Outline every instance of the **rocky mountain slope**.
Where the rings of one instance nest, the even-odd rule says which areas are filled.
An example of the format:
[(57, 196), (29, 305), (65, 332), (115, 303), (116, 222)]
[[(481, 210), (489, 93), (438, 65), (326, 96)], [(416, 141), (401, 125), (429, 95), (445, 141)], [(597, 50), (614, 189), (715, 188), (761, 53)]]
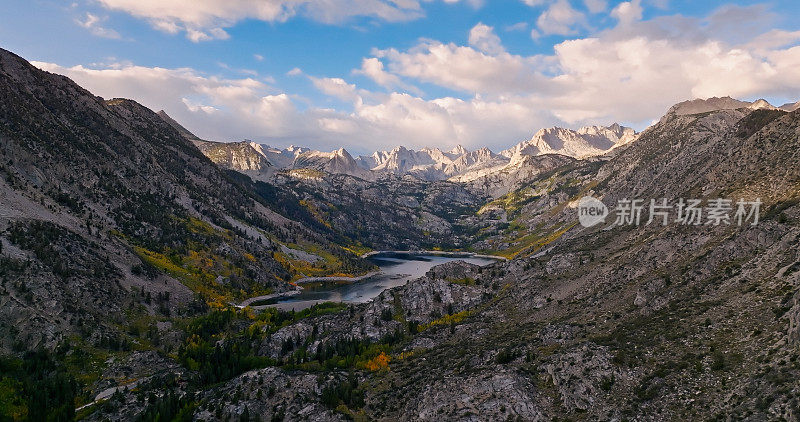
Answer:
[(379, 179), (371, 181), (346, 175), (294, 170), (274, 176), (273, 183), (295, 192), (324, 221), (351, 238), (360, 240), (364, 245), (377, 250), (419, 250), (465, 248), (471, 244), (472, 225), (467, 221), (485, 202), (487, 198), (484, 194), (461, 184), (444, 181), (427, 182), (411, 177)]
[[(586, 163), (547, 176), (549, 189), (534, 180), (535, 190), (517, 213), (516, 225), (535, 238), (501, 271), (508, 290), (458, 324), (450, 336), (444, 328), (424, 336), (433, 339), (413, 362), (398, 361), (373, 387), (375, 396), (376, 415), (409, 419), (435, 415), (464, 421), (477, 414), (498, 418), (549, 419), (555, 415), (587, 419), (694, 420), (723, 416), (764, 420), (797, 418), (797, 387), (791, 380), (800, 369), (797, 352), (797, 320), (800, 259), (798, 144), (800, 114), (742, 108), (695, 115), (668, 116), (618, 156), (591, 170)], [(584, 229), (575, 224), (576, 214), (570, 204), (583, 194), (592, 194), (612, 206), (622, 198), (761, 198), (765, 204), (759, 225), (710, 226), (656, 225)]]
[(295, 159), (291, 167), (295, 169), (311, 169), (321, 171), (332, 174), (345, 174), (362, 178), (369, 179), (373, 177), (371, 173), (359, 167), (355, 160), (343, 147), (337, 150), (329, 153), (314, 151), (309, 151), (299, 154)]
[(78, 350), (140, 347), (144, 342), (156, 341), (161, 332), (152, 325), (151, 339), (127, 331), (132, 321), (155, 321), (171, 315), (192, 315), (252, 294), (284, 291), (295, 287), (287, 283), (311, 264), (297, 259), (288, 246), (321, 250), (342, 271), (367, 272), (372, 266), (345, 249), (349, 241), (336, 231), (318, 222), (293, 194), (219, 169), (182, 135), (153, 112), (130, 100), (102, 100), (63, 77), (41, 71), (9, 52), (0, 49), (0, 229), (2, 293), (0, 297), (0, 351), (54, 349), (63, 344)]
[(779, 107), (779, 109), (784, 111), (791, 112), (800, 109), (800, 101), (799, 101), (795, 103), (788, 103), (783, 105)]
[[(773, 110), (778, 109), (765, 100), (761, 99), (749, 102), (734, 99), (730, 97), (714, 97), (706, 99), (697, 99), (685, 101), (677, 104), (670, 108), (666, 114), (687, 115), (704, 113), (721, 110), (727, 110), (746, 109), (753, 110), (764, 109)], [(787, 111), (793, 111), (796, 109), (793, 104), (787, 104), (780, 107), (780, 110)]]
[(160, 117), (168, 124), (176, 130), (186, 139), (190, 141), (206, 156), (217, 165), (223, 168), (246, 172), (262, 173), (268, 172), (273, 165), (266, 156), (260, 145), (252, 143), (248, 141), (225, 143), (208, 141), (201, 139), (170, 117), (165, 111), (161, 110), (156, 114)]
[(193, 141), (199, 150), (213, 162), (222, 168), (233, 169), (243, 172), (266, 173), (274, 166), (264, 155), (257, 150), (247, 141), (226, 143), (203, 141)]
[(275, 167), (283, 169), (290, 169), (299, 155), (310, 151), (310, 149), (301, 147), (292, 146), (282, 149), (271, 147), (267, 145), (251, 142), (251, 146), (266, 157)]

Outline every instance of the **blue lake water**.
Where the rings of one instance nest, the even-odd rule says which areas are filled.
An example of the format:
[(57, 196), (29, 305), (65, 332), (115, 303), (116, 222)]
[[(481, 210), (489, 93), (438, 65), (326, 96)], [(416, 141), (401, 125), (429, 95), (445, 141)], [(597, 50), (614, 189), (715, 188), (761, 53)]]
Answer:
[(366, 279), (354, 282), (337, 282), (302, 284), (304, 289), (301, 294), (280, 300), (270, 306), (285, 310), (292, 310), (299, 311), (318, 303), (327, 302), (360, 303), (366, 302), (379, 295), (383, 290), (404, 285), (409, 281), (420, 277), (433, 267), (447, 262), (459, 260), (483, 266), (497, 261), (493, 259), (480, 257), (455, 257), (431, 255), (403, 254), (391, 254), (372, 255), (369, 260), (379, 266), (382, 273)]

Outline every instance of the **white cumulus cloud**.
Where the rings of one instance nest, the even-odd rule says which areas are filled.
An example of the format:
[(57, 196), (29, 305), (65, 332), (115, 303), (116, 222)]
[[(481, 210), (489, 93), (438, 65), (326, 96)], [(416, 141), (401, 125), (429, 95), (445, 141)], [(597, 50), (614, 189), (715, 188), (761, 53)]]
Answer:
[(542, 58), (537, 56), (533, 57), (524, 57), (503, 52), (495, 55), (487, 54), (468, 46), (460, 46), (453, 43), (444, 44), (439, 42), (427, 40), (406, 51), (392, 49), (376, 51), (378, 57), (384, 58), (388, 63), (388, 70), (396, 74), (467, 93), (490, 93), (494, 94), (511, 93), (529, 90), (543, 82), (539, 71), (542, 67)]
[(493, 27), (481, 23), (477, 23), (470, 31), (468, 40), (470, 45), (482, 52), (489, 54), (499, 54), (505, 52), (500, 39), (494, 32)]
[(537, 26), (540, 32), (544, 34), (569, 35), (573, 34), (577, 32), (577, 26), (586, 26), (586, 19), (584, 14), (573, 8), (568, 0), (557, 0), (546, 9), (537, 19)]
[(379, 85), (388, 88), (398, 88), (415, 93), (420, 93), (419, 89), (411, 85), (405, 83), (397, 75), (387, 72), (384, 67), (384, 63), (377, 58), (374, 57), (370, 58), (363, 58), (361, 68), (353, 70), (352, 74), (363, 75), (369, 78)]
[(104, 38), (115, 39), (121, 39), (121, 35), (115, 30), (102, 26), (102, 24), (107, 18), (90, 13), (86, 13), (83, 19), (76, 19), (76, 23), (82, 27), (90, 31), (93, 35)]
[[(229, 38), (226, 28), (246, 19), (254, 19), (269, 22), (283, 22), (299, 14), (324, 23), (340, 23), (355, 17), (367, 17), (390, 22), (408, 21), (422, 17), (424, 13), (420, 0), (224, 0), (95, 0), (108, 9), (121, 11), (149, 21), (155, 28), (173, 34), (183, 31), (189, 39), (195, 42)], [(479, 0), (468, 0), (476, 8), (483, 2)], [(448, 3), (455, 3), (460, 0), (444, 0)]]
[[(674, 103), (691, 98), (729, 95), (751, 100), (764, 96), (793, 102), (800, 99), (800, 31), (743, 29), (741, 20), (761, 22), (768, 18), (766, 8), (722, 9), (700, 18), (675, 15), (642, 21), (638, 0), (618, 4), (614, 12), (619, 23), (615, 28), (555, 44), (553, 53), (528, 56), (506, 52), (490, 27), (480, 24), (471, 29), (468, 46), (425, 39), (406, 49), (378, 49), (358, 64), (352, 74), (364, 75), (391, 92), (371, 92), (340, 76), (308, 76), (315, 88), (326, 95), (345, 101), (346, 109), (330, 109), (278, 89), (265, 80), (245, 77), (234, 79), (210, 76), (189, 68), (170, 69), (138, 66), (129, 63), (67, 67), (46, 63), (34, 63), (41, 68), (66, 75), (93, 92), (104, 97), (129, 97), (157, 110), (162, 108), (201, 137), (217, 140), (251, 139), (278, 144), (296, 143), (330, 151), (344, 145), (358, 152), (392, 147), (401, 144), (411, 147), (431, 146), (450, 147), (460, 143), (470, 147), (506, 148), (544, 126), (622, 123), (642, 125), (659, 117)], [(411, 83), (442, 88), (459, 94), (431, 96), (412, 91)], [(294, 68), (289, 75), (303, 75), (302, 71)]]
[(607, 0), (584, 0), (584, 3), (587, 9), (592, 13), (599, 13), (605, 11), (608, 5)]
[(636, 21), (641, 20), (643, 11), (641, 4), (641, 0), (633, 0), (621, 3), (612, 10), (611, 15), (619, 20), (621, 24), (629, 24)]

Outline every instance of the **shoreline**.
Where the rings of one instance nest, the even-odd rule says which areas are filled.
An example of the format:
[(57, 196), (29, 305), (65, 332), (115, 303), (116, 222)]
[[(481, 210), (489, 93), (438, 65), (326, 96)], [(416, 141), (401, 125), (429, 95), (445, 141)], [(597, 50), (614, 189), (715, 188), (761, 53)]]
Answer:
[(381, 271), (373, 271), (366, 274), (359, 276), (354, 277), (338, 276), (331, 276), (309, 277), (302, 278), (295, 281), (298, 285), (301, 284), (315, 282), (338, 281), (345, 281), (354, 282), (363, 280), (384, 273)]
[[(232, 304), (236, 307), (241, 309), (249, 306), (255, 302), (286, 298), (299, 295), (303, 289), (300, 284), (316, 282), (337, 281), (357, 282), (384, 273), (381, 271), (374, 271), (363, 275), (355, 277), (339, 277), (335, 276), (331, 277), (307, 277), (296, 280), (297, 288), (293, 290), (248, 298), (237, 304)], [(258, 305), (259, 307), (270, 305)]]
[(285, 292), (275, 293), (266, 295), (258, 296), (246, 299), (238, 304), (232, 304), (237, 308), (244, 308), (255, 302), (266, 300), (277, 299), (299, 295), (302, 291), (302, 287), (297, 289)]
[(421, 255), (427, 255), (451, 257), (476, 258), (494, 259), (500, 261), (507, 261), (509, 259), (501, 256), (481, 254), (470, 252), (448, 251), (422, 250), (407, 250), (403, 251), (397, 250), (381, 250), (379, 251), (372, 251), (361, 255), (360, 258), (368, 258), (376, 255), (385, 254), (398, 254)]

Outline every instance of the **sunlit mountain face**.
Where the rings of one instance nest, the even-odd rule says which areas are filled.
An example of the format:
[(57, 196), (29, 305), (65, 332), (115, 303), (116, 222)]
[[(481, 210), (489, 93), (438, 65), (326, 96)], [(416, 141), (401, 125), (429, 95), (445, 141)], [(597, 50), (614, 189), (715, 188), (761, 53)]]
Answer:
[(551, 420), (797, 420), (800, 318), (800, 78), (800, 17), (794, 3), (574, 0), (244, 1), (82, 0), (69, 4), (43, 0), (28, 4), (6, 2), (0, 15), (0, 378), (0, 421), (12, 421)]

